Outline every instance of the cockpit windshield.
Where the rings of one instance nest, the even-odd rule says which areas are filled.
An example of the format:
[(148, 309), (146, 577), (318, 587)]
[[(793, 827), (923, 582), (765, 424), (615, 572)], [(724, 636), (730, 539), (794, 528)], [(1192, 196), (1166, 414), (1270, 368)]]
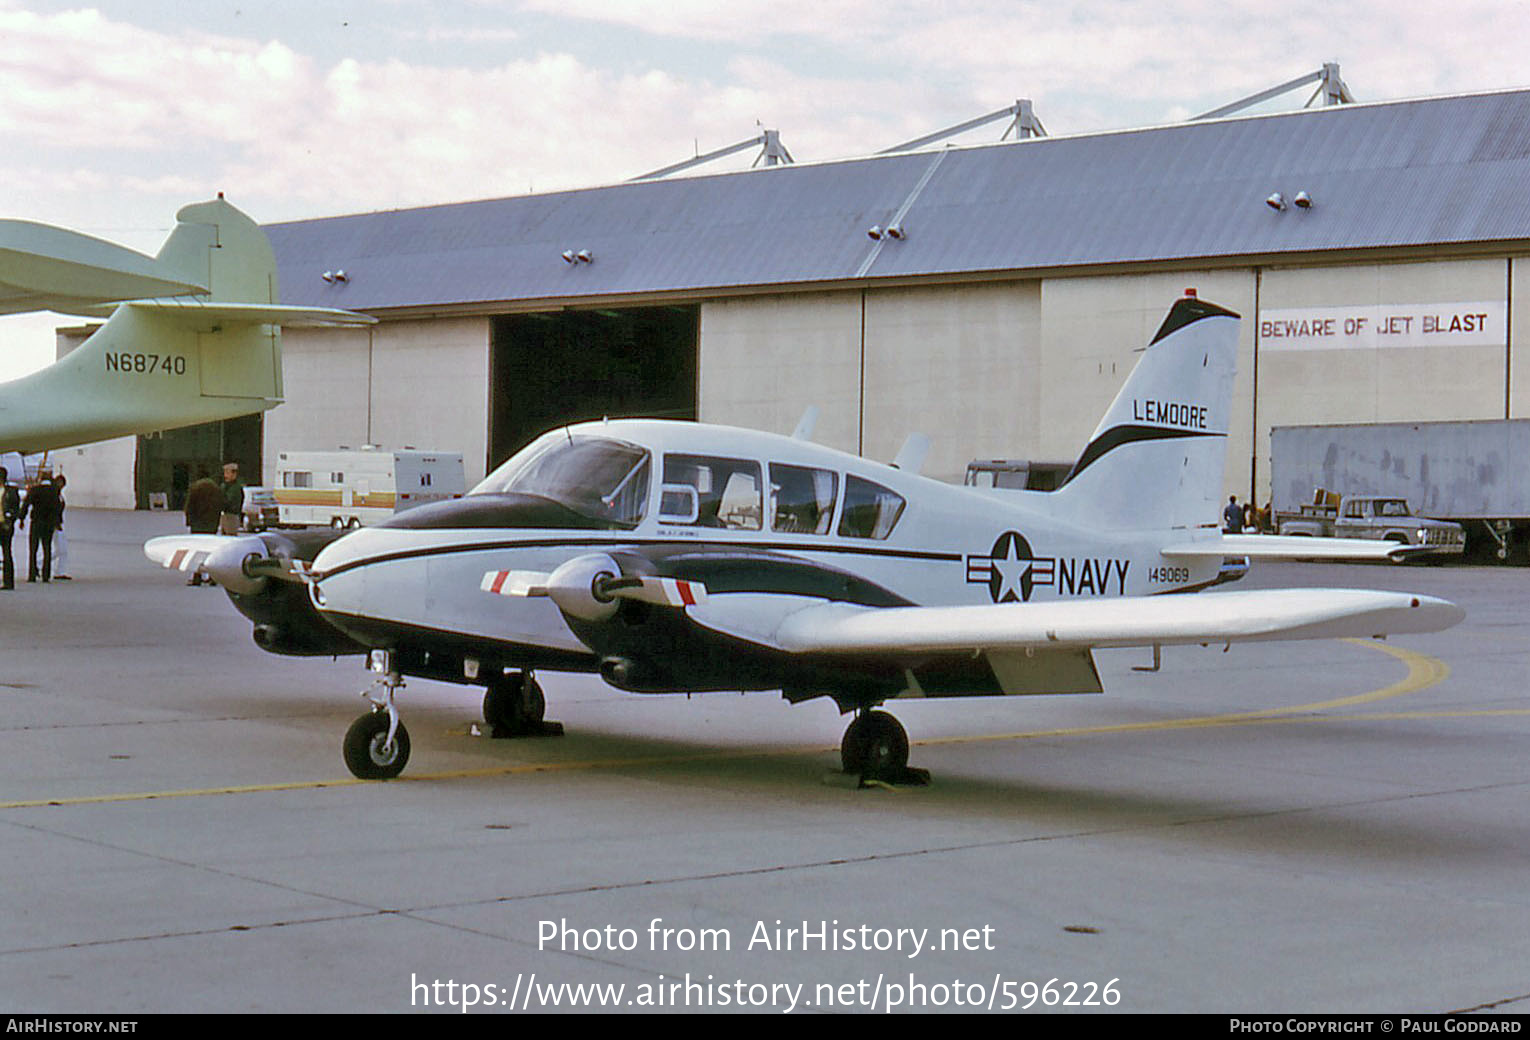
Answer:
[(645, 516), (650, 483), (650, 457), (646, 448), (613, 439), (572, 435), (559, 431), (543, 436), (502, 464), (469, 493), (475, 495), (512, 492), (550, 499), (583, 516), (625, 527), (636, 526)]

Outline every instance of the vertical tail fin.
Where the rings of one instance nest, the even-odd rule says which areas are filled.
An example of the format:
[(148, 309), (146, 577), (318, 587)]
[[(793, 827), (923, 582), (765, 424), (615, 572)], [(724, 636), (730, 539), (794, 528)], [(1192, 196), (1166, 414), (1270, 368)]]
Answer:
[(79, 347), (51, 367), (0, 387), (0, 447), (36, 451), (242, 415), (274, 407), (282, 396), (279, 330), (270, 315), (216, 313), (218, 304), (273, 305), (277, 298), (274, 255), (263, 231), (250, 218), (220, 198), (180, 209), (177, 224), (158, 255), (159, 270), (175, 273), (192, 285), (210, 287), (207, 296), (118, 305), (109, 320)]
[(1080, 522), (1104, 529), (1191, 528), (1217, 524), (1224, 472), (1239, 323), (1238, 314), (1191, 296), (1177, 301), (1095, 431), (1057, 496), (1057, 503)]
[(209, 286), (208, 300), (212, 302), (273, 304), (278, 302), (275, 258), (266, 235), (252, 220), (220, 197), (214, 200), (184, 206), (177, 213), (177, 224), (155, 258), (162, 264), (183, 274), (188, 281)]

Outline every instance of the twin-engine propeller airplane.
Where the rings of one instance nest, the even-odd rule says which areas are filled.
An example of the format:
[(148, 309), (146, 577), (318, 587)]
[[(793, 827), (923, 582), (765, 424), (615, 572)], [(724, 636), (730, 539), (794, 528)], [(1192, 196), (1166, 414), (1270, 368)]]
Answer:
[(1238, 327), (1237, 314), (1190, 296), (1176, 302), (1061, 488), (1047, 493), (953, 486), (792, 437), (694, 423), (642, 420), (585, 423), (549, 432), (519, 452), (461, 500), (422, 506), (360, 531), (159, 538), (145, 545), (148, 556), (168, 566), (206, 569), (254, 623), (256, 643), (277, 654), (371, 653), (382, 677), (370, 693), (375, 710), (357, 720), (344, 740), (345, 762), (359, 778), (396, 777), (410, 754), (394, 698), (406, 675), (485, 686), (484, 717), (501, 736), (537, 732), (544, 705), (536, 669), (597, 672), (614, 687), (638, 693), (779, 689), (793, 703), (824, 695), (855, 716), (842, 738), (842, 766), (865, 777), (913, 779), (904, 727), (877, 706), (895, 698), (1100, 692), (1094, 648), (1421, 633), (1448, 628), (1465, 615), (1455, 604), (1426, 596), (1345, 589), (1295, 589), (1180, 595), (1219, 583), (1226, 556), (1383, 557), (1396, 546), (1317, 539), (1225, 536), (1217, 528)]
[(73, 231), (28, 221), (0, 220), (0, 314), (43, 310), (110, 319), (56, 364), (0, 386), (0, 450), (35, 452), (239, 416), (268, 409), (282, 402), (280, 325), (363, 325), (375, 322), (369, 316), (332, 308), (279, 306), (274, 254), (260, 226), (221, 198), (181, 208), (176, 226), (155, 258)]

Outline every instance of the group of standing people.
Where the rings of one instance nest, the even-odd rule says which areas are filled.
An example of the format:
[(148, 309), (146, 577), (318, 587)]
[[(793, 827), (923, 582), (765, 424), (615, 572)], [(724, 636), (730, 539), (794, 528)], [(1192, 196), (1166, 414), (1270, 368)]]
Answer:
[(63, 492), (66, 482), (64, 474), (45, 475), (28, 487), (25, 497), (9, 481), (9, 472), (0, 466), (0, 553), (3, 557), (3, 569), (0, 573), (0, 590), (15, 589), (15, 573), (12, 540), (17, 527), (25, 527), (30, 516), (28, 581), (48, 583), (54, 579), (69, 580), (70, 576), (64, 572), (67, 553), (67, 541), (63, 532), (64, 497)]
[[(228, 462), (222, 466), (223, 480), (221, 486), (203, 469), (188, 489), (185, 507), (185, 518), (191, 533), (237, 535), (242, 521), (244, 485), (239, 476), (238, 463)], [(186, 583), (193, 586), (211, 582), (198, 569)]]
[(1240, 506), (1235, 495), (1229, 497), (1229, 502), (1223, 512), (1223, 533), (1261, 533), (1269, 528), (1270, 508), (1268, 504), (1264, 509), (1257, 509), (1252, 500)]

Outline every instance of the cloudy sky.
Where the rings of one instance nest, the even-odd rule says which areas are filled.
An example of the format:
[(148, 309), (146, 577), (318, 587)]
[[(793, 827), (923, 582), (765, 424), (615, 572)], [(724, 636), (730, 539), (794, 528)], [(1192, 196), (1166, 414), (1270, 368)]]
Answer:
[[(1530, 18), (1527, 0), (1286, 0), (1276, 3), (1241, 0), (942, 0), (200, 0), (104, 0), (89, 7), (61, 0), (0, 0), (0, 215), (60, 224), (153, 253), (182, 205), (220, 192), (262, 223), (615, 182), (776, 128), (798, 162), (864, 154), (1030, 97), (1052, 135), (1176, 121), (1338, 61), (1359, 101), (1530, 86), (1522, 54)], [(51, 360), (51, 318), (0, 320), (0, 378)], [(997, 140), (1002, 124), (969, 134), (968, 140)], [(1312, 91), (1290, 93), (1278, 107), (1299, 107)]]

